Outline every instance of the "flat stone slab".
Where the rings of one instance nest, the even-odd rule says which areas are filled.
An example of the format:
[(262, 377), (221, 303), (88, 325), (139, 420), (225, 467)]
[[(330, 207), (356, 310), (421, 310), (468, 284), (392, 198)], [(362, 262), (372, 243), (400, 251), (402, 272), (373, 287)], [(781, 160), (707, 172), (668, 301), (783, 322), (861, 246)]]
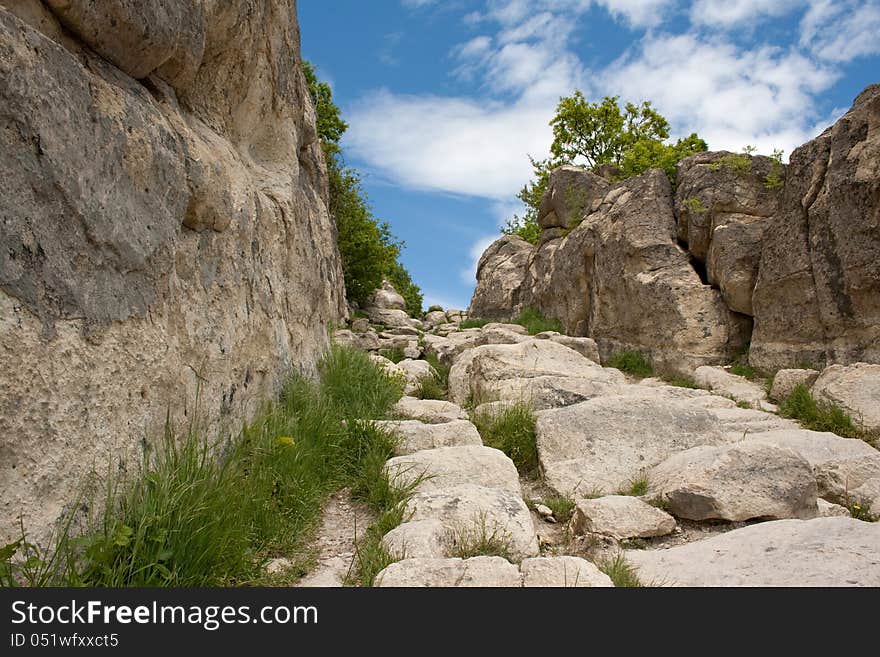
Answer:
[(809, 463), (794, 450), (755, 441), (744, 441), (733, 445), (696, 447), (671, 456), (648, 472), (649, 495), (663, 498), (674, 516), (697, 521), (710, 520), (744, 521), (754, 519), (806, 518), (815, 516), (817, 505), (816, 483)]
[(707, 586), (711, 587), (754, 586), (817, 587), (880, 586), (880, 524), (863, 522), (851, 518), (833, 517), (808, 520), (785, 520), (762, 523), (739, 529), (705, 540), (663, 550), (626, 551), (626, 560), (637, 568), (639, 577), (644, 584), (675, 586)]
[(515, 565), (500, 557), (481, 556), (464, 560), (457, 558), (433, 559), (407, 559), (391, 564), (379, 573), (375, 579), (375, 586), (384, 587), (522, 587), (522, 581), (519, 569)]
[(597, 534), (609, 536), (618, 540), (630, 538), (645, 538), (668, 535), (675, 530), (676, 522), (674, 518), (662, 510), (654, 507), (636, 497), (615, 495), (592, 499), (586, 499), (577, 501), (572, 521), (572, 530), (576, 535)]
[(722, 395), (730, 397), (738, 401), (745, 402), (756, 406), (767, 397), (765, 390), (760, 386), (741, 376), (735, 375), (721, 367), (713, 366), (703, 366), (696, 368), (694, 374), (694, 379), (697, 385)]
[(596, 565), (582, 558), (571, 556), (556, 556), (554, 557), (539, 557), (526, 559), (521, 563), (522, 583), (523, 587), (614, 587), (613, 582), (608, 576), (600, 571)]
[(420, 451), (388, 460), (385, 467), (391, 481), (402, 487), (414, 482), (420, 477), (424, 477), (414, 490), (420, 492), (437, 492), (461, 484), (473, 484), (489, 488), (498, 488), (522, 496), (518, 472), (512, 460), (500, 450), (480, 445), (468, 446), (445, 447)]
[(525, 503), (518, 494), (503, 490), (470, 484), (460, 484), (440, 491), (416, 493), (408, 502), (405, 512), (408, 521), (435, 519), (441, 521), (448, 533), (471, 536), (478, 535), (483, 531), (487, 534), (495, 533), (506, 540), (511, 557), (517, 561), (540, 554), (531, 514)]
[(445, 558), (449, 556), (447, 552), (447, 533), (441, 521), (434, 519), (407, 522), (400, 525), (386, 534), (381, 541), (382, 547), (390, 554), (399, 559), (420, 558)]
[(395, 448), (395, 455), (399, 456), (413, 453), (418, 451), (443, 447), (461, 446), (470, 445), (477, 446), (482, 445), (482, 439), (476, 427), (469, 420), (454, 420), (440, 424), (430, 424), (415, 420), (405, 420), (401, 421), (377, 421), (377, 425), (395, 433), (401, 439)]
[(422, 400), (412, 397), (404, 396), (392, 409), (392, 415), (402, 418), (419, 420), (429, 424), (438, 424), (458, 420), (467, 420), (468, 416), (460, 406), (452, 403), (440, 400)]

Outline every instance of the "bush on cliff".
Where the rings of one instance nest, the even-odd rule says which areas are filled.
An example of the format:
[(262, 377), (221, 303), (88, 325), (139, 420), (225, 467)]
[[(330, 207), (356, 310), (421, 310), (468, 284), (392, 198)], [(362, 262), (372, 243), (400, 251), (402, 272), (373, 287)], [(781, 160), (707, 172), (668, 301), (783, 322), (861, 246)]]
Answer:
[(538, 224), (538, 208), (549, 183), (549, 174), (554, 168), (567, 164), (582, 164), (591, 169), (606, 165), (613, 165), (618, 168), (620, 180), (635, 176), (651, 168), (661, 168), (674, 183), (676, 165), (680, 160), (693, 154), (707, 150), (707, 143), (694, 133), (672, 144), (668, 143), (669, 135), (669, 122), (654, 109), (648, 100), (638, 105), (629, 102), (621, 109), (617, 97), (605, 97), (601, 103), (589, 103), (579, 90), (571, 96), (561, 98), (554, 117), (550, 123), (555, 137), (550, 149), (551, 157), (540, 161), (530, 157), (535, 176), (520, 191), (517, 197), (526, 207), (525, 215), (512, 218), (502, 231), (507, 234), (515, 234), (532, 243), (537, 243), (541, 230)]
[(316, 108), (318, 133), (327, 162), (330, 197), (330, 212), (336, 223), (347, 297), (351, 301), (362, 305), (371, 293), (381, 286), (383, 279), (388, 279), (407, 302), (407, 312), (414, 317), (420, 316), (422, 311), (422, 293), (398, 259), (405, 244), (393, 235), (388, 224), (377, 220), (372, 213), (358, 172), (345, 164), (339, 141), (348, 128), (332, 98), (332, 91), (328, 85), (318, 79), (313, 64), (303, 61), (303, 69)]

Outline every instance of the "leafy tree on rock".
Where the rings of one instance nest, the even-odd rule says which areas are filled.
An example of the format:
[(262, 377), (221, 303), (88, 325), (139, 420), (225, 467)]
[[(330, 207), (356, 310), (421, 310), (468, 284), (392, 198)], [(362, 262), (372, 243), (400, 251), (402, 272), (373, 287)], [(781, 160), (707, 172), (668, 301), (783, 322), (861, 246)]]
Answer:
[(561, 98), (550, 124), (553, 129), (554, 139), (550, 147), (551, 157), (542, 161), (530, 157), (535, 177), (523, 187), (517, 196), (527, 207), (524, 217), (515, 216), (502, 231), (508, 234), (516, 234), (535, 244), (540, 236), (537, 213), (541, 199), (548, 186), (550, 173), (554, 168), (567, 164), (582, 164), (592, 169), (607, 164), (618, 166), (621, 179), (632, 177), (652, 168), (660, 168), (674, 181), (676, 163), (690, 155), (707, 150), (707, 143), (694, 133), (672, 144), (667, 143), (669, 136), (669, 122), (654, 109), (649, 100), (637, 105), (628, 102), (622, 109), (616, 97), (606, 97), (599, 103), (588, 102), (580, 90), (571, 96)]

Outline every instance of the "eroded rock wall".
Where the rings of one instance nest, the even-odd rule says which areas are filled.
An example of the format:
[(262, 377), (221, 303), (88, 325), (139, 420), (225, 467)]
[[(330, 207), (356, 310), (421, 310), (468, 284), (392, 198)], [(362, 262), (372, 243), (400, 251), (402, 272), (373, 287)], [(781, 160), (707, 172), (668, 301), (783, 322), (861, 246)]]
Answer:
[(192, 0), (170, 4), (159, 0), (95, 3), (84, 0), (1, 0), (0, 13), (0, 275), (0, 539), (15, 534), (19, 513), (38, 536), (47, 532), (91, 470), (136, 463), (143, 446), (161, 435), (168, 411), (176, 424), (203, 414), (211, 432), (236, 429), (295, 370), (310, 371), (327, 343), (326, 326), (344, 316), (344, 288), (333, 223), (328, 214), (325, 165), (316, 133), (314, 111), (300, 67), (299, 36), (294, 0)]

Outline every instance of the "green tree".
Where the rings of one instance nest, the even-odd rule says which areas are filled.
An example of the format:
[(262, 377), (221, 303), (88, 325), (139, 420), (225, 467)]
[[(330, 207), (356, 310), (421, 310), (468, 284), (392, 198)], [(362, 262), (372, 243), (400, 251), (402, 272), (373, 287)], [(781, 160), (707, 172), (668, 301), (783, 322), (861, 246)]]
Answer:
[(358, 171), (345, 165), (342, 150), (339, 143), (348, 126), (342, 118), (338, 106), (333, 102), (332, 91), (328, 85), (318, 79), (314, 66), (303, 60), (303, 71), (316, 108), (318, 133), (327, 162), (329, 186), (329, 210), (337, 225), (339, 250), (342, 261), (347, 299), (362, 305), (372, 292), (381, 286), (383, 279), (388, 279), (407, 301), (407, 311), (414, 316), (421, 315), (422, 297), (420, 290), (398, 259), (404, 244), (393, 235), (387, 222), (380, 222), (373, 216)]
[(673, 144), (666, 143), (669, 137), (669, 122), (654, 109), (649, 100), (637, 105), (628, 102), (622, 109), (616, 97), (606, 97), (599, 103), (590, 103), (579, 90), (571, 96), (561, 98), (554, 117), (550, 123), (555, 137), (550, 147), (551, 157), (542, 161), (530, 157), (535, 176), (522, 188), (517, 196), (527, 208), (524, 216), (514, 216), (501, 231), (508, 234), (516, 234), (533, 243), (537, 242), (540, 236), (537, 214), (541, 199), (548, 186), (550, 173), (554, 168), (566, 164), (584, 164), (591, 169), (608, 164), (618, 167), (621, 179), (632, 177), (652, 168), (662, 169), (674, 183), (676, 165), (683, 158), (708, 149), (706, 142), (693, 133)]

